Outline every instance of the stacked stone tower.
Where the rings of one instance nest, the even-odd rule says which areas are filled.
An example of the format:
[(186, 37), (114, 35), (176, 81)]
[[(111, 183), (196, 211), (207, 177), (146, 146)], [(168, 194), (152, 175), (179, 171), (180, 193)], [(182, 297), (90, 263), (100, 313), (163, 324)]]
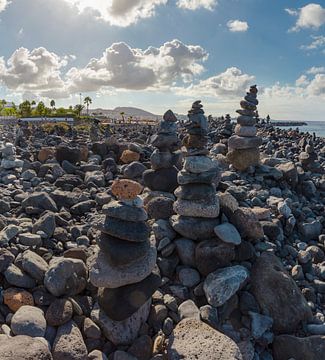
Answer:
[(111, 202), (103, 207), (103, 212), (106, 216), (104, 223), (95, 226), (101, 230), (101, 234), (97, 240), (98, 246), (97, 250), (90, 262), (90, 280), (93, 285), (99, 288), (98, 293), (98, 301), (92, 313), (92, 318), (103, 330), (106, 337), (116, 345), (131, 343), (137, 337), (141, 326), (147, 319), (150, 309), (152, 295), (160, 285), (160, 276), (153, 272), (156, 262), (156, 249), (149, 241), (150, 230), (146, 222), (147, 214), (143, 207), (143, 203), (139, 196), (143, 187), (135, 181), (123, 179), (114, 181), (111, 192), (119, 200)]
[(240, 115), (237, 119), (237, 124), (235, 128), (235, 135), (229, 138), (228, 143), (228, 150), (227, 159), (237, 170), (244, 171), (251, 166), (255, 166), (259, 164), (260, 157), (259, 148), (262, 142), (261, 138), (256, 136), (257, 131), (256, 124), (256, 112), (258, 103), (257, 96), (258, 91), (256, 85), (250, 87), (250, 91), (246, 95), (244, 99), (240, 103), (241, 109), (236, 111)]
[(174, 204), (174, 209), (177, 214), (170, 219), (174, 230), (183, 236), (195, 240), (200, 240), (207, 239), (214, 236), (214, 227), (218, 225), (219, 207), (219, 201), (216, 192), (215, 184), (218, 180), (218, 170), (215, 163), (207, 156), (208, 150), (206, 146), (208, 141), (207, 133), (208, 131), (208, 124), (200, 101), (196, 101), (187, 115), (189, 119), (185, 126), (187, 133), (182, 143), (186, 147), (185, 160), (182, 170), (178, 174), (178, 182), (180, 186), (176, 189), (175, 193), (177, 200)]
[(180, 168), (182, 159), (182, 155), (180, 151), (176, 151), (180, 148), (181, 144), (177, 134), (177, 118), (170, 109), (164, 115), (162, 120), (159, 125), (157, 134), (152, 137), (151, 142), (152, 145), (157, 148), (152, 154), (150, 159), (151, 163), (151, 168), (143, 173), (143, 179), (146, 186), (154, 191), (173, 192), (177, 186), (177, 176), (178, 168)]

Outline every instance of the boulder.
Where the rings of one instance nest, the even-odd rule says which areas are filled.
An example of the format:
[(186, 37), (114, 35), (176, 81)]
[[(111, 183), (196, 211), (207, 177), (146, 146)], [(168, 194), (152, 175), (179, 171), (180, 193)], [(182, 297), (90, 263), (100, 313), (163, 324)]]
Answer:
[(52, 356), (47, 343), (40, 338), (35, 338), (28, 336), (22, 335), (11, 337), (0, 334), (0, 360), (53, 360)]
[(215, 360), (244, 360), (239, 349), (235, 342), (225, 335), (221, 333), (204, 323), (196, 319), (191, 318), (187, 318), (178, 323), (169, 338), (167, 352), (167, 356), (168, 360), (190, 360), (194, 359)]
[(275, 338), (273, 345), (273, 356), (274, 360), (286, 360), (290, 359), (299, 360), (321, 360), (325, 353), (325, 336), (312, 336), (303, 338), (299, 338), (294, 336), (288, 335), (280, 335)]
[(251, 277), (251, 290), (263, 312), (273, 318), (273, 330), (280, 333), (293, 333), (298, 327), (301, 322), (309, 320), (312, 316), (310, 308), (306, 300), (294, 281), (284, 268), (280, 260), (274, 255), (270, 253), (263, 253), (256, 261), (252, 268)]

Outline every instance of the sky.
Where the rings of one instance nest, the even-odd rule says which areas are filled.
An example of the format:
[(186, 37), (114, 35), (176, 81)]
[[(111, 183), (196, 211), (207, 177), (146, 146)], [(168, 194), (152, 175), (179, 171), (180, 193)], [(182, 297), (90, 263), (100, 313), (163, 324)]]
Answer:
[(257, 84), (259, 89), (259, 113), (263, 117), (270, 113), (272, 119), (291, 120), (325, 120), (325, 0), (315, 2), (296, 0), (0, 0), (0, 98), (18, 103), (24, 100), (42, 100), (47, 104), (54, 98), (57, 107), (78, 104), (80, 94), (93, 98), (92, 108), (114, 108), (118, 106), (138, 107), (160, 115), (170, 108), (177, 113), (185, 114), (195, 100), (201, 99), (207, 113), (218, 116), (229, 113), (233, 116), (250, 85)]

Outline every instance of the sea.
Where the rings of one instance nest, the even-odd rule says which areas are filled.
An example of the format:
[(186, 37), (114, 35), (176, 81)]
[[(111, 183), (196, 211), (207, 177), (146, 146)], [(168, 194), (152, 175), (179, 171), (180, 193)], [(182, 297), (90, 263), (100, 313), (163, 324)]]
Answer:
[[(308, 124), (303, 126), (298, 126), (300, 132), (309, 132), (311, 135), (314, 131), (317, 137), (325, 137), (325, 120), (323, 121), (306, 121), (304, 122)], [(291, 127), (284, 126), (286, 127), (280, 126), (279, 127), (280, 128), (289, 130), (288, 129)], [(296, 126), (292, 126), (293, 129), (295, 129), (298, 127)]]

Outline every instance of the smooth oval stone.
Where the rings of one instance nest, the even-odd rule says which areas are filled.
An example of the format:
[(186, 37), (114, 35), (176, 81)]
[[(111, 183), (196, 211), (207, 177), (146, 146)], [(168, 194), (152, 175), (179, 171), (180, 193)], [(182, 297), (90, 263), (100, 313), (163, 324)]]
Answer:
[(177, 215), (173, 215), (170, 220), (172, 226), (174, 230), (184, 237), (194, 240), (202, 240), (214, 237), (214, 227), (220, 224), (218, 219), (199, 218), (193, 217), (188, 217)]
[(151, 145), (159, 149), (173, 149), (176, 147), (178, 148), (180, 145), (180, 141), (176, 133), (174, 134), (161, 134), (153, 135), (151, 138)]
[(236, 135), (246, 137), (251, 137), (256, 136), (257, 132), (257, 128), (254, 126), (246, 126), (238, 125), (238, 123), (235, 127), (235, 131), (234, 129)]
[(184, 167), (183, 165), (184, 170), (194, 174), (205, 172), (210, 170), (214, 168), (215, 167), (215, 163), (207, 156), (189, 156), (185, 158)]
[(100, 306), (111, 319), (115, 321), (122, 321), (128, 318), (150, 299), (153, 294), (159, 287), (161, 283), (161, 279), (159, 275), (152, 273), (145, 279), (137, 283), (113, 289), (104, 288), (100, 288), (98, 292), (98, 302)]
[(156, 263), (157, 252), (155, 247), (151, 246), (145, 257), (125, 266), (115, 267), (108, 262), (104, 253), (98, 252), (98, 248), (96, 249), (94, 254), (88, 260), (90, 271), (89, 277), (92, 284), (97, 287), (111, 288), (115, 288), (139, 282), (148, 277), (154, 268)]
[(216, 184), (220, 181), (217, 181), (218, 179), (219, 172), (217, 168), (213, 168), (212, 170), (208, 171), (198, 174), (194, 174), (183, 170), (178, 173), (177, 178), (179, 184), (182, 185), (198, 183), (199, 184), (209, 184), (213, 183)]
[(132, 206), (129, 206), (121, 202), (117, 201), (113, 201), (103, 206), (102, 210), (105, 215), (122, 220), (134, 222), (142, 221), (146, 221), (148, 218), (147, 214), (144, 208)]
[(249, 110), (256, 110), (256, 106), (253, 104), (245, 100), (243, 100), (240, 102), (240, 106), (244, 109)]
[(248, 116), (253, 117), (255, 116), (255, 112), (252, 110), (240, 109), (235, 111), (237, 112), (237, 113), (244, 116)]
[(237, 135), (234, 135), (229, 138), (228, 143), (228, 147), (232, 149), (244, 149), (255, 148), (259, 147), (262, 143), (262, 139), (259, 137), (253, 136), (255, 137), (241, 137)]
[(202, 201), (185, 200), (181, 199), (177, 200), (174, 204), (174, 211), (182, 216), (194, 217), (207, 218), (217, 218), (219, 215), (220, 209), (218, 197), (215, 196), (212, 202), (210, 203), (204, 200)]
[(218, 238), (224, 242), (236, 245), (239, 245), (241, 242), (241, 237), (236, 227), (229, 223), (224, 223), (215, 227), (214, 231)]
[(147, 240), (150, 234), (150, 229), (148, 225), (144, 222), (136, 222), (126, 221), (118, 219), (112, 218), (106, 218), (104, 224), (103, 229), (99, 229), (106, 234), (128, 241), (133, 242), (142, 242)]
[(210, 199), (214, 198), (216, 193), (216, 189), (214, 185), (204, 184), (187, 184), (185, 185), (180, 186), (174, 191), (175, 196), (179, 199), (188, 200), (197, 200)]
[(251, 116), (246, 116), (242, 115), (237, 118), (237, 124), (244, 126), (253, 126), (257, 123), (256, 122), (255, 118)]
[(257, 98), (250, 94), (249, 94), (245, 96), (245, 100), (254, 105), (257, 106), (259, 102), (257, 99)]
[(167, 168), (156, 170), (151, 169), (147, 170), (143, 173), (143, 180), (145, 185), (150, 189), (154, 191), (160, 191), (172, 193), (178, 186), (177, 179), (178, 170), (174, 167), (170, 167), (172, 168)]
[(150, 244), (148, 240), (140, 243), (125, 241), (103, 233), (96, 239), (97, 243), (101, 249), (112, 266), (121, 266), (126, 265), (145, 257), (149, 250)]
[(155, 150), (152, 154), (150, 158), (151, 165), (152, 169), (156, 170), (165, 168), (169, 168), (174, 166), (179, 167), (181, 167), (182, 157), (182, 153), (180, 152), (172, 153), (168, 151), (164, 151), (164, 152), (157, 150)]

